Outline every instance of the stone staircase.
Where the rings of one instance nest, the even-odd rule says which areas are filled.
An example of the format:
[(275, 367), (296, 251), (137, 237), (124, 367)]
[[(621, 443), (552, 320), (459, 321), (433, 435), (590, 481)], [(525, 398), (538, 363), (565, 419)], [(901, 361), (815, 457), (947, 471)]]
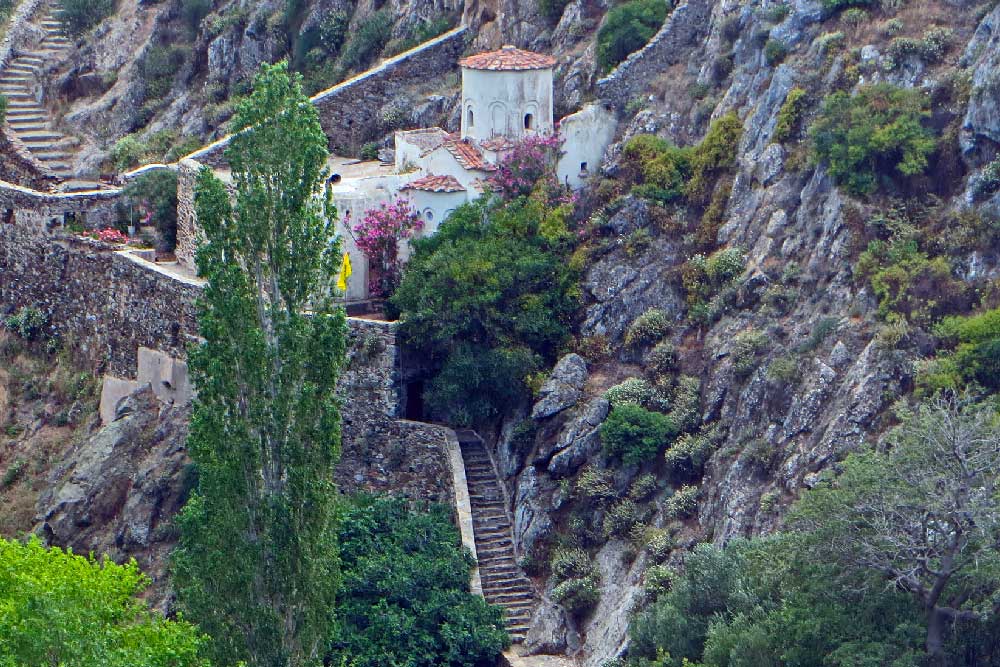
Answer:
[(522, 643), (526, 635), (536, 603), (535, 593), (531, 583), (519, 568), (515, 558), (510, 524), (499, 482), (482, 440), (473, 431), (456, 431), (465, 465), (470, 496), (474, 533), (483, 592), (487, 601), (505, 609), (507, 628), (513, 643)]
[(34, 23), (43, 30), (44, 36), (35, 50), (13, 56), (0, 75), (0, 93), (8, 99), (7, 120), (13, 131), (35, 158), (62, 179), (70, 179), (74, 140), (53, 129), (48, 111), (37, 100), (35, 93), (38, 76), (48, 63), (66, 56), (73, 46), (64, 34), (58, 13), (58, 4), (51, 2), (41, 17)]

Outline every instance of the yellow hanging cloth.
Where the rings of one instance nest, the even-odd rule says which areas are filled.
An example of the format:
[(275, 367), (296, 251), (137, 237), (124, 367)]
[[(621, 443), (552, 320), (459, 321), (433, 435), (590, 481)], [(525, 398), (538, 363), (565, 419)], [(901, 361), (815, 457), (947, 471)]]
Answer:
[(348, 280), (352, 274), (352, 267), (350, 257), (348, 253), (344, 253), (340, 272), (340, 276), (337, 283), (337, 288), (346, 293), (348, 285)]

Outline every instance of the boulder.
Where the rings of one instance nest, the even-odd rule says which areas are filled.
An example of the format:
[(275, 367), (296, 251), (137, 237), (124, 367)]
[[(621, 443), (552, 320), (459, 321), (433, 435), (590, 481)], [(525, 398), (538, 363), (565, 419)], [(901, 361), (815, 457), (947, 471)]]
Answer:
[(539, 398), (532, 411), (532, 418), (538, 420), (550, 417), (576, 404), (582, 394), (582, 390), (588, 376), (587, 365), (583, 358), (572, 352), (559, 360), (539, 392)]

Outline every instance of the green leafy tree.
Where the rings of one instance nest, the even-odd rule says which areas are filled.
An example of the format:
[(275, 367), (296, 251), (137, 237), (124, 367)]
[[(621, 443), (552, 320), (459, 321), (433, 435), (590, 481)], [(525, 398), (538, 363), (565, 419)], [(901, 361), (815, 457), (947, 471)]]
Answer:
[(458, 667), (494, 664), (499, 653), (510, 645), (501, 610), (469, 592), (470, 575), (474, 562), (461, 543), (447, 507), (433, 506), (425, 510), (409, 508), (404, 500), (385, 497), (359, 497), (346, 506), (340, 529), (341, 556), (344, 585), (338, 598), (338, 620), (334, 633), (334, 647), (326, 662), (333, 665), (348, 664), (358, 667)]
[(148, 215), (159, 233), (160, 250), (167, 252), (174, 251), (176, 244), (177, 212), (177, 173), (167, 169), (159, 169), (141, 175), (128, 185), (123, 192), (128, 207), (127, 216), (130, 224), (135, 224)]
[(419, 352), (438, 366), (429, 390), (429, 404), (445, 406), (445, 416), (456, 423), (468, 424), (494, 418), (507, 406), (527, 396), (526, 375), (553, 360), (561, 344), (566, 340), (578, 301), (575, 274), (567, 265), (568, 250), (561, 234), (547, 234), (548, 215), (553, 209), (532, 195), (507, 202), (481, 200), (458, 208), (433, 236), (414, 242), (414, 252), (391, 303), (401, 312), (403, 334)]
[(652, 459), (678, 434), (678, 429), (670, 417), (662, 413), (654, 412), (634, 403), (624, 403), (614, 408), (601, 426), (600, 433), (605, 452), (608, 456), (619, 459), (627, 465), (639, 464)]
[(930, 116), (928, 98), (919, 90), (905, 89), (886, 84), (861, 87), (854, 96), (840, 90), (823, 100), (819, 117), (810, 129), (815, 157), (828, 163), (831, 176), (853, 194), (866, 194), (875, 190), (879, 177), (897, 173), (907, 177), (921, 173), (927, 168), (929, 155), (934, 151), (936, 144), (933, 132), (922, 124)]
[(327, 154), (326, 141), (315, 110), (301, 90), (300, 76), (290, 77), (285, 64), (262, 67), (252, 95), (240, 103), (236, 117), (236, 134), (226, 156), (232, 170), (234, 198), (208, 168), (198, 175), (195, 206), (207, 240), (197, 251), (198, 270), (207, 280), (198, 318), (204, 343), (192, 350), (191, 366), (198, 391), (188, 445), (199, 472), (199, 486), (179, 517), (181, 540), (175, 556), (176, 585), (182, 607), (215, 637), (214, 654), (221, 663), (242, 660), (257, 666), (314, 665), (321, 658), (332, 617), (338, 580), (333, 469), (340, 447), (339, 410), (335, 390), (345, 351), (345, 318), (332, 301), (340, 245), (333, 242), (335, 212), (322, 194)]
[(933, 665), (945, 665), (945, 630), (956, 621), (981, 621), (1000, 612), (1000, 483), (1000, 419), (992, 406), (964, 406), (959, 401), (936, 398), (905, 417), (901, 426), (890, 436), (889, 449), (853, 455), (844, 462), (843, 471), (836, 480), (805, 495), (792, 518), (792, 526), (812, 533), (809, 549), (815, 557), (850, 570), (872, 572), (914, 597), (924, 611), (926, 622), (926, 650)]
[(138, 596), (150, 582), (133, 561), (123, 565), (86, 558), (58, 548), (45, 548), (36, 537), (24, 544), (0, 539), (0, 667), (19, 667), (54, 665), (73, 667), (208, 667), (209, 663), (198, 655), (207, 639), (192, 625), (182, 620), (166, 620), (150, 610)]

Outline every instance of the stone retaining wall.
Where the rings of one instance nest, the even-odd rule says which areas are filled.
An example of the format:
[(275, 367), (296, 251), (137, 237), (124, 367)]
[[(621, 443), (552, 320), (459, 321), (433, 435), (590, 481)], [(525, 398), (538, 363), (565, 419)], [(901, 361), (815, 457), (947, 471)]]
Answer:
[(642, 49), (632, 54), (610, 74), (597, 82), (598, 97), (611, 106), (622, 109), (637, 95), (642, 93), (648, 86), (649, 82), (679, 60), (679, 56), (689, 52), (688, 47), (706, 36), (711, 24), (712, 3), (707, 0), (689, 0), (673, 10), (660, 30)]
[[(57, 335), (74, 346), (96, 371), (111, 376), (113, 381), (125, 383), (140, 376), (141, 347), (149, 359), (170, 370), (170, 360), (185, 361), (187, 345), (197, 340), (196, 301), (201, 292), (202, 281), (177, 275), (130, 252), (72, 235), (46, 224), (45, 215), (15, 209), (15, 223), (0, 223), (0, 317), (29, 305), (48, 314), (51, 335)], [(417, 500), (451, 503), (454, 496), (453, 474), (449, 466), (447, 429), (434, 425), (397, 421), (401, 408), (400, 353), (395, 322), (348, 318), (347, 364), (341, 379), (343, 432), (343, 457), (336, 474), (342, 489), (350, 491), (389, 491)]]
[[(121, 190), (113, 189), (73, 193), (54, 193), (44, 192), (0, 180), (0, 223), (5, 222), (7, 212), (13, 211), (16, 222), (28, 228), (26, 232), (40, 232), (47, 226), (51, 228), (63, 224), (69, 214), (90, 228), (112, 225), (117, 218), (115, 206), (121, 194)], [(7, 156), (0, 156), (5, 164)]]
[[(322, 126), (329, 139), (330, 148), (335, 154), (354, 155), (362, 144), (375, 138), (378, 133), (380, 110), (406, 87), (442, 77), (445, 73), (458, 70), (458, 62), (466, 46), (466, 28), (459, 27), (412, 49), (388, 59), (381, 64), (359, 75), (315, 95), (311, 99), (318, 109)], [(216, 168), (224, 164), (223, 154), (231, 139), (231, 134), (185, 157)]]

